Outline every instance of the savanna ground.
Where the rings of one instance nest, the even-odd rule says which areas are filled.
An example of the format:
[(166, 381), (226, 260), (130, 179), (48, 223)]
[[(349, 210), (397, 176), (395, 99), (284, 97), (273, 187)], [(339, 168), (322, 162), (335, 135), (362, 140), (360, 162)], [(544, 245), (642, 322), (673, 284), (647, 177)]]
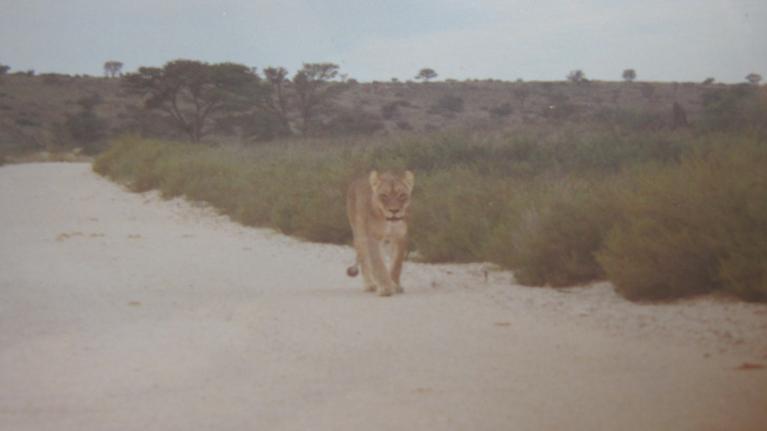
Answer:
[(767, 313), (763, 305), (712, 296), (659, 304), (635, 304), (622, 299), (604, 282), (565, 290), (521, 287), (510, 273), (478, 264), (406, 264), (406, 294), (384, 299), (362, 292), (359, 280), (346, 278), (343, 268), (354, 258), (350, 247), (307, 243), (268, 230), (243, 227), (205, 206), (180, 199), (164, 200), (155, 192), (132, 194), (92, 173), (88, 164), (13, 164), (0, 168), (0, 267), (0, 285), (4, 298), (0, 307), (0, 428), (9, 430), (240, 429), (556, 429), (759, 430), (767, 419), (767, 373), (758, 365), (767, 362)]

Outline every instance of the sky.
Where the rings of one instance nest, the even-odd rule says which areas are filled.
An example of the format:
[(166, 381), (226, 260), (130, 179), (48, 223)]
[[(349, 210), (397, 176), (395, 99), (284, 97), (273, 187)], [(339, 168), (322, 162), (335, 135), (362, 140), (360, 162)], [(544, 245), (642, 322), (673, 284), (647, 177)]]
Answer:
[(570, 70), (581, 69), (590, 80), (620, 80), (623, 69), (634, 68), (640, 81), (700, 81), (712, 77), (721, 82), (742, 82), (748, 73), (767, 74), (767, 0), (532, 0), (329, 0), (321, 1), (299, 0), (0, 0), (0, 62), (15, 70), (100, 75), (105, 60), (123, 61), (125, 72), (144, 66), (160, 66), (176, 58), (193, 59), (213, 63), (230, 61), (254, 67), (285, 66), (292, 74), (306, 62), (331, 62), (340, 65), (341, 72), (360, 81), (411, 79), (424, 67), (434, 68), (440, 79), (563, 80)]

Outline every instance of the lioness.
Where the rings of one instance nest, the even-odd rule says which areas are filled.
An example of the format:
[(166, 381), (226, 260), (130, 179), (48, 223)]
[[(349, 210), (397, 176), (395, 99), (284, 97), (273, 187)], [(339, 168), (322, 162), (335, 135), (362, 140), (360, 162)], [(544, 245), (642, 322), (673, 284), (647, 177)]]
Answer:
[[(378, 295), (385, 296), (404, 292), (399, 282), (403, 262), (407, 249), (407, 221), (411, 194), (414, 184), (414, 174), (408, 170), (401, 175), (372, 171), (367, 178), (358, 179), (349, 186), (347, 197), (347, 213), (352, 230), (357, 257), (356, 263), (347, 269), (347, 274), (353, 277), (357, 275), (359, 266), (361, 266), (365, 291), (376, 291)], [(385, 255), (389, 258), (389, 267), (386, 266)]]

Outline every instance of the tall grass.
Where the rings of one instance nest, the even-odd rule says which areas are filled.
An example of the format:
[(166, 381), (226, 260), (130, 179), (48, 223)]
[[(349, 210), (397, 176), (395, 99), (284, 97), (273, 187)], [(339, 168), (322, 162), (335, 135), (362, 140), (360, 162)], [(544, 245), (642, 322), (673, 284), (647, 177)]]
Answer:
[(94, 170), (140, 191), (158, 188), (165, 197), (181, 196), (207, 202), (243, 224), (272, 227), (284, 233), (317, 242), (350, 243), (351, 233), (345, 216), (345, 193), (348, 182), (372, 169), (407, 168), (416, 171), (411, 236), (416, 257), (427, 262), (491, 261), (513, 270), (519, 282), (534, 285), (569, 285), (607, 277), (630, 299), (663, 299), (722, 289), (749, 300), (767, 300), (767, 180), (763, 171), (767, 158), (764, 138), (731, 135), (695, 136), (689, 132), (640, 134), (581, 129), (563, 129), (554, 134), (531, 130), (513, 135), (461, 132), (372, 140), (366, 139), (287, 141), (248, 148), (216, 148), (131, 137), (122, 138), (96, 160)]

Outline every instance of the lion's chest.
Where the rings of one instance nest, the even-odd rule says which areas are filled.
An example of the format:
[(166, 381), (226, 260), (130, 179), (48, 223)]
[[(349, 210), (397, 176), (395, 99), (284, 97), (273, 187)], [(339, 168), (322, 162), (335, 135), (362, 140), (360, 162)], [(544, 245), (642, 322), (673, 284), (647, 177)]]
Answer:
[(403, 221), (399, 221), (393, 222), (387, 221), (378, 225), (375, 233), (376, 239), (386, 242), (401, 239), (405, 237), (407, 232), (407, 224)]

